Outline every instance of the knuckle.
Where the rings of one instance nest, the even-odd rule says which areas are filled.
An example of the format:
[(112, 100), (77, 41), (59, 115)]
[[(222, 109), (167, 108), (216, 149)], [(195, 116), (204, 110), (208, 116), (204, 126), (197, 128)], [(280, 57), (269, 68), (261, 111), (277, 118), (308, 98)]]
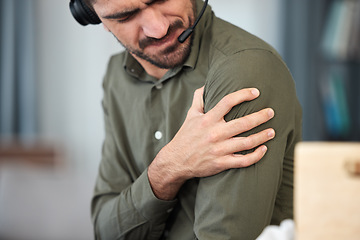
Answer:
[[(220, 137), (220, 135), (216, 132), (212, 131), (208, 133), (208, 141), (211, 143), (215, 143), (219, 141)], [(218, 147), (213, 147), (214, 149)]]
[(223, 149), (217, 146), (213, 146), (210, 150), (210, 154), (214, 156), (221, 156), (223, 153), (224, 152)]
[(242, 139), (242, 145), (244, 149), (244, 150), (248, 150), (251, 149), (254, 144), (254, 143), (253, 139), (249, 136), (250, 137), (246, 137)]
[(219, 103), (221, 103), (219, 104), (225, 108), (229, 108), (233, 107), (233, 104), (232, 99), (230, 95), (227, 95), (225, 96), (221, 99)]
[(212, 121), (208, 116), (204, 115), (205, 116), (201, 118), (200, 123), (200, 127), (202, 128), (206, 128), (212, 125)]
[(239, 128), (244, 131), (247, 130), (251, 129), (252, 127), (252, 125), (250, 119), (246, 116), (247, 117), (240, 118), (238, 124)]
[(214, 161), (213, 165), (216, 172), (220, 172), (223, 171), (224, 167), (224, 165), (223, 161), (222, 161), (218, 159)]

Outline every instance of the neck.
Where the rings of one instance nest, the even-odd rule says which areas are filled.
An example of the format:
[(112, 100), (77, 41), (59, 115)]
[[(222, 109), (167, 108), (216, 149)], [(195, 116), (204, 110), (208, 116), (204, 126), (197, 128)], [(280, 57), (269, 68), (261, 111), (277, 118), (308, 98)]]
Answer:
[(137, 56), (131, 53), (131, 54), (140, 64), (149, 75), (154, 77), (158, 79), (161, 79), (166, 73), (169, 69), (166, 69), (160, 68)]

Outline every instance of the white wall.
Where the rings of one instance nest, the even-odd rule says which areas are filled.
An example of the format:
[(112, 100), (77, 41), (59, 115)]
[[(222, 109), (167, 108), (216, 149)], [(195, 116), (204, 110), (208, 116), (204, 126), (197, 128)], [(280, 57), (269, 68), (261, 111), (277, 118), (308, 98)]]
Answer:
[[(82, 27), (73, 20), (68, 8), (68, 1), (48, 0), (34, 0), (37, 10), (36, 20), (38, 37), (37, 42), (38, 61), (37, 65), (39, 86), (38, 93), (41, 135), (45, 139), (62, 144), (66, 150), (68, 160), (74, 168), (83, 171), (95, 172), (100, 159), (101, 146), (103, 138), (103, 122), (101, 106), (102, 92), (101, 85), (107, 62), (110, 55), (123, 49), (111, 35), (104, 31), (102, 26), (94, 26)], [(236, 0), (216, 1), (209, 1), (217, 15), (247, 30), (264, 39), (281, 51), (280, 27), (280, 0)]]
[(210, 0), (209, 3), (213, 8), (216, 15), (236, 25), (265, 40), (281, 53), (282, 51), (282, 36), (281, 29), (282, 13), (281, 0)]
[(101, 26), (82, 27), (73, 20), (68, 7), (68, 1), (46, 0), (36, 0), (37, 10), (38, 37), (37, 48), (39, 54), (38, 59), (39, 98), (40, 130), (43, 138), (62, 144), (67, 154), (66, 158), (73, 166), (82, 170), (87, 169), (91, 171), (97, 168), (100, 157), (101, 146), (103, 138), (103, 127), (101, 103), (102, 95), (102, 79), (105, 72), (107, 62), (110, 55), (122, 49), (111, 35), (104, 31)]

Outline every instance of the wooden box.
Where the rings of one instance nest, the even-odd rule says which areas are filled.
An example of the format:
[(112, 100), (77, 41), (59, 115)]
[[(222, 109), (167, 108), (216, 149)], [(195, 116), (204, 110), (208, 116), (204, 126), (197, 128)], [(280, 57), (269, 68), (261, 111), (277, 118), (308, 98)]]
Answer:
[(323, 239), (330, 240), (334, 239), (338, 240), (342, 239), (351, 240), (360, 239), (360, 150), (360, 143), (336, 143), (314, 142), (304, 142), (297, 145), (295, 153), (294, 198), (294, 208), (296, 231), (296, 240), (302, 240)]

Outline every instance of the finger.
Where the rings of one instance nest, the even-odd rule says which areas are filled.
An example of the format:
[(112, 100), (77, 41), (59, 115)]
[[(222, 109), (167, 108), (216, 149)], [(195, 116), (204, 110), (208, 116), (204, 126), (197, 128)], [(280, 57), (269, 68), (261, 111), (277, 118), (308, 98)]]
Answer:
[(193, 98), (193, 100), (191, 108), (197, 111), (198, 112), (204, 113), (204, 104), (203, 100), (204, 86), (200, 88), (195, 90)]
[(255, 151), (244, 155), (238, 154), (234, 154), (230, 156), (229, 155), (226, 159), (222, 159), (222, 166), (224, 170), (229, 169), (242, 168), (250, 166), (256, 163), (263, 158), (267, 151), (267, 147), (264, 145), (261, 146), (255, 149)]
[(252, 149), (263, 144), (268, 141), (274, 138), (275, 136), (275, 132), (273, 129), (269, 128), (258, 133), (251, 135), (247, 137), (234, 137), (223, 142), (213, 147), (212, 152), (215, 156), (223, 156)]
[(223, 136), (223, 137), (227, 138), (232, 137), (250, 130), (264, 123), (273, 118), (275, 114), (273, 109), (269, 108), (267, 108), (257, 112), (247, 115), (243, 117), (232, 120), (228, 122), (224, 125), (220, 131), (222, 132)]
[(267, 151), (267, 147), (264, 145), (261, 146), (254, 150), (254, 152), (250, 153), (244, 155), (238, 154), (233, 155), (234, 159), (238, 159), (237, 163), (235, 162), (237, 168), (247, 167), (256, 163), (263, 158), (263, 157)]
[(260, 94), (259, 90), (255, 88), (248, 88), (246, 89), (242, 89), (235, 92), (229, 94), (224, 97), (217, 103), (215, 107), (208, 112), (208, 115), (214, 115), (211, 117), (219, 118), (219, 119), (224, 117), (233, 107), (245, 101), (250, 101), (258, 97)]

